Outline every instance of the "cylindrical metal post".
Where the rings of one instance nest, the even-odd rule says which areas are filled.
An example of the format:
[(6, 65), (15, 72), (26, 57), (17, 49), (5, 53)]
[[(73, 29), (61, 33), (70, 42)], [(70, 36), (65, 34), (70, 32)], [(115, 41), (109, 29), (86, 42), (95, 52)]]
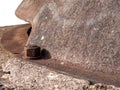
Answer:
[(41, 51), (40, 47), (36, 46), (28, 45), (29, 46), (25, 46), (24, 49), (24, 57), (23, 55), (24, 59), (39, 59), (41, 55)]

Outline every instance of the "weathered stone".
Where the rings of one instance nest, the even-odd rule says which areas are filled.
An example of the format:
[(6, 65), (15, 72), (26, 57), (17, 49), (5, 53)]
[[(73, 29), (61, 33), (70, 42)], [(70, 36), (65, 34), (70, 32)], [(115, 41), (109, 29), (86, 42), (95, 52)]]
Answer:
[[(89, 72), (93, 72), (89, 78), (89, 79), (93, 77), (97, 80), (98, 77), (104, 81), (104, 76), (110, 78), (110, 77), (114, 78), (113, 80), (114, 84), (120, 86), (120, 80), (119, 82), (120, 76), (120, 1), (118, 0), (63, 0), (24, 0), (17, 10), (16, 13), (17, 16), (31, 23), (32, 26), (32, 30), (29, 39), (21, 40), (21, 36), (19, 39), (18, 37), (22, 35), (28, 37), (26, 34), (27, 30), (21, 34), (21, 30), (17, 33), (18, 32), (12, 34), (10, 33), (12, 37), (11, 38), (12, 43), (9, 43), (10, 44), (15, 43), (16, 45), (14, 46), (19, 46), (20, 44), (24, 46), (26, 41), (27, 41), (26, 45), (35, 45), (39, 46), (44, 50), (48, 52), (50, 57), (49, 58), (55, 59), (63, 63), (63, 65), (67, 63), (71, 63), (77, 67), (76, 69), (80, 69), (79, 74), (83, 71), (88, 73)], [(23, 48), (19, 47), (19, 49), (16, 47), (12, 47), (14, 52), (14, 49), (20, 50), (21, 53)], [(27, 87), (31, 86), (31, 84), (27, 86), (27, 84), (31, 83), (31, 81), (27, 82), (27, 80), (25, 79), (26, 81), (24, 82)], [(22, 31), (24, 31), (24, 29), (29, 29), (31, 26), (29, 25), (27, 26), (25, 25)], [(15, 71), (11, 68), (12, 74), (13, 72), (12, 77), (16, 75)], [(11, 80), (14, 84), (20, 80), (12, 79)], [(23, 77), (20, 77), (19, 74), (16, 78), (22, 78), (27, 75), (23, 75)], [(20, 87), (24, 84), (19, 83), (18, 83)], [(109, 79), (105, 81), (109, 81), (113, 79), (110, 79)], [(30, 66), (27, 62), (28, 66), (25, 67), (29, 67)], [(17, 64), (17, 58), (16, 60), (15, 58), (16, 62)], [(18, 28), (16, 29), (20, 29), (22, 28)], [(15, 68), (14, 65), (12, 67)], [(20, 35), (17, 34), (20, 33)], [(8, 45), (8, 43), (7, 44), (4, 45)], [(23, 62), (22, 60), (21, 63)], [(33, 69), (28, 69), (31, 70)], [(25, 74), (24, 70), (23, 71)]]
[(21, 18), (28, 21), (32, 24), (32, 31), (30, 36), (27, 42), (27, 45), (32, 44), (40, 46), (42, 49), (46, 49), (50, 54), (52, 58), (66, 62), (70, 62), (75, 64), (79, 66), (79, 65), (89, 70), (118, 75), (119, 77), (120, 73), (120, 1), (118, 0), (30, 0), (24, 0), (17, 10), (16, 15)]
[[(56, 88), (58, 87), (61, 85), (65, 84), (65, 86), (63, 88), (66, 90), (68, 87), (68, 90), (71, 86), (70, 87), (66, 86), (70, 83), (62, 82), (59, 81), (62, 81), (60, 80), (65, 78), (57, 79), (59, 78), (56, 79), (61, 83), (58, 84), (60, 85), (54, 85), (57, 83), (55, 82), (50, 84), (52, 85), (48, 85), (45, 84), (48, 84), (47, 80), (46, 83), (45, 81), (44, 80), (46, 80), (46, 78), (44, 79), (43, 78), (41, 79), (41, 76), (47, 76), (46, 75), (46, 73), (54, 73), (53, 69), (50, 69), (45, 66), (41, 65), (37, 65), (37, 64), (30, 63), (27, 61), (23, 61), (22, 59), (18, 59), (18, 58), (16, 59), (12, 54), (5, 51), (1, 46), (1, 41), (0, 44), (0, 67), (2, 63), (5, 63), (3, 66), (4, 71), (8, 73), (9, 71), (10, 75), (9, 80), (8, 79), (4, 80), (1, 81), (1, 77), (0, 79), (1, 83), (0, 86), (0, 90), (42, 90), (38, 88), (40, 87), (36, 87), (37, 85), (29, 89), (28, 89), (30, 87), (37, 83), (36, 82), (32, 83), (31, 83), (28, 85), (27, 86), (28, 88), (26, 88), (26, 84), (28, 84), (29, 81), (30, 83), (32, 78), (32, 80), (35, 81), (33, 80), (37, 78), (31, 76), (33, 75), (34, 76), (40, 76), (40, 77), (37, 77), (40, 79), (37, 79), (39, 83), (40, 82), (44, 81), (45, 83), (41, 83), (47, 86), (44, 86), (46, 87), (42, 89), (44, 90), (48, 90), (54, 86), (56, 87), (52, 90), (58, 89)], [(87, 85), (90, 83), (87, 81), (82, 79), (78, 79), (71, 77), (72, 76), (62, 74), (63, 76), (61, 77), (68, 77), (67, 79), (69, 78), (74, 79), (73, 84), (76, 83), (76, 80), (80, 81), (82, 83), (75, 84), (73, 89), (72, 87), (72, 90), (76, 89), (77, 86), (81, 87), (80, 88), (80, 90), (95, 90), (99, 87), (99, 88), (103, 87), (101, 88), (105, 88), (107, 87), (107, 89), (105, 90), (120, 90), (120, 88), (114, 87), (116, 86), (108, 85), (99, 84), (91, 85)], [(25, 30), (24, 28), (29, 25), (15, 25), (17, 26), (1, 27), (0, 28), (0, 39), (4, 32), (8, 31), (12, 32), (12, 29), (14, 31), (15, 31), (14, 34), (13, 36), (16, 41), (16, 38), (18, 41), (22, 39), (23, 37), (20, 38), (21, 37), (17, 34), (19, 38), (16, 37), (16, 35), (15, 33), (16, 32), (21, 31), (19, 33), (21, 36), (23, 32), (24, 35), (26, 31), (24, 32), (21, 30)], [(31, 79), (24, 80), (26, 81), (22, 80), (23, 78), (23, 77), (31, 78)], [(0, 71), (0, 76), (1, 76), (5, 73), (1, 72)], [(41, 69), (45, 72), (45, 73), (41, 73)], [(60, 63), (63, 65), (66, 63), (62, 62)], [(55, 72), (58, 75), (62, 75), (59, 73)], [(7, 34), (5, 33), (7, 36), (8, 34), (10, 32), (7, 32)], [(8, 59), (9, 61), (6, 63), (6, 62)], [(18, 83), (19, 81), (19, 84), (16, 84), (16, 82)], [(32, 73), (32, 70), (33, 71), (35, 72)], [(16, 31), (15, 30), (15, 29), (17, 30), (19, 31)], [(55, 66), (57, 66), (56, 63)], [(47, 62), (46, 59), (45, 61)], [(31, 64), (31, 69), (30, 67)], [(40, 68), (39, 70), (37, 69)], [(53, 81), (48, 81), (51, 82)], [(103, 90), (103, 89), (99, 89), (102, 90)], [(8, 40), (10, 40), (9, 38)], [(22, 60), (22, 62), (20, 61)], [(20, 64), (22, 63), (22, 65)], [(23, 68), (24, 66), (24, 70)], [(19, 74), (20, 72), (20, 76)], [(31, 73), (33, 74), (32, 75), (31, 74)], [(11, 83), (10, 81), (11, 79)], [(25, 84), (25, 88), (24, 86)], [(35, 75), (36, 74), (38, 75)], [(42, 81), (40, 81), (41, 80), (42, 80)], [(82, 88), (83, 86), (83, 89)]]
[(30, 24), (27, 24), (23, 25), (17, 25), (12, 27), (11, 25), (11, 29), (9, 26), (8, 28), (6, 27), (8, 30), (7, 29), (5, 33), (4, 31), (4, 35), (3, 33), (1, 41), (3, 47), (7, 50), (15, 54), (21, 53), (23, 51), (26, 41), (27, 43), (28, 36), (27, 32), (28, 32), (31, 26)]
[(6, 72), (10, 72), (10, 75), (9, 80), (10, 80), (12, 84), (10, 84), (14, 87), (21, 87), (25, 89), (26, 90), (26, 89), (31, 90), (83, 90), (83, 86), (84, 87), (89, 85), (89, 82), (85, 80), (73, 78), (73, 77), (61, 74), (51, 70), (49, 68), (42, 66), (35, 65), (27, 61), (22, 60), (18, 58), (11, 57), (5, 65), (3, 65), (3, 71)]

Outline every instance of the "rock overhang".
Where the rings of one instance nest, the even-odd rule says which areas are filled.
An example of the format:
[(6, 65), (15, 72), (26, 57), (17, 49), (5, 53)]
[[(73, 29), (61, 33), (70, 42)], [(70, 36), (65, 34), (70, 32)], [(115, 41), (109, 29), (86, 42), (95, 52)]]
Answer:
[[(120, 49), (119, 51), (120, 39), (120, 9), (119, 0), (110, 0), (108, 1), (104, 0), (100, 1), (88, 0), (48, 0), (44, 1), (38, 0), (31, 1), (27, 0), (20, 5), (17, 12), (18, 12), (17, 16), (21, 16), (22, 14), (18, 11), (23, 11), (26, 17), (22, 19), (33, 19), (29, 21), (32, 23), (32, 32), (27, 42), (27, 44), (34, 44), (39, 46), (49, 51), (53, 59), (54, 58), (60, 60), (71, 62), (77, 64), (83, 65), (83, 67), (98, 70), (105, 72), (113, 72), (117, 70), (117, 72), (114, 72), (120, 74), (119, 63), (120, 65)], [(24, 12), (23, 7), (26, 8), (27, 6), (27, 11), (25, 10)], [(35, 10), (31, 9), (34, 7)]]
[(120, 39), (120, 4), (119, 0), (108, 0), (110, 1), (102, 0), (50, 0), (44, 0), (46, 1), (38, 0), (31, 1), (29, 0), (24, 0), (17, 10), (16, 12), (17, 16), (25, 20), (30, 22), (32, 26), (32, 30), (27, 42), (26, 45), (35, 45), (39, 46), (43, 49), (47, 50), (49, 52), (52, 59), (56, 59), (63, 62), (67, 62), (71, 63), (75, 65), (79, 68), (79, 66), (82, 67), (87, 70), (107, 74), (117, 75), (119, 79), (120, 71)]

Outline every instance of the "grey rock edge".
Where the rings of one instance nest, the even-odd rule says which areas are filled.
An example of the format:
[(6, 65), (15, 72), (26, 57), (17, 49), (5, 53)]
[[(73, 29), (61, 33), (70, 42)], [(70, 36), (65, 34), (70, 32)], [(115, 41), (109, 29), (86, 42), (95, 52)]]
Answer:
[[(73, 78), (70, 76), (63, 75), (47, 68), (47, 67), (34, 65), (26, 61), (24, 61), (20, 59), (13, 57), (13, 55), (2, 48), (1, 43), (0, 44), (0, 67), (2, 63), (3, 64), (2, 67), (5, 73), (10, 71), (10, 75), (7, 75), (6, 80), (0, 81), (1, 83), (5, 88), (5, 90), (7, 90), (6, 88), (13, 88), (8, 90), (52, 90), (50, 89), (55, 90), (72, 90), (70, 89), (75, 90), (77, 87), (78, 89), (79, 90), (120, 90), (120, 88), (118, 88), (112, 85), (96, 84), (92, 85), (91, 86), (89, 82), (81, 79), (77, 79)], [(0, 39), (4, 32), (8, 31), (11, 28), (16, 27), (18, 26), (12, 26), (8, 27), (0, 27)], [(3, 72), (3, 75), (5, 79), (6, 74), (5, 76)], [(0, 90), (4, 90), (3, 88), (0, 88)], [(56, 78), (54, 77), (57, 76)], [(52, 78), (54, 79), (51, 79)], [(38, 81), (35, 81), (36, 80)], [(42, 86), (42, 89), (41, 88)], [(72, 88), (73, 87), (75, 88)]]
[(8, 72), (10, 72), (10, 76), (9, 79), (15, 87), (16, 86), (22, 87), (32, 90), (60, 90), (58, 89), (63, 90), (82, 90), (83, 88), (84, 87), (89, 85), (89, 82), (85, 80), (82, 80), (74, 78), (73, 77), (64, 75), (48, 69), (49, 68), (43, 67), (45, 66), (41, 66), (33, 65), (32, 63), (18, 59), (13, 57), (12, 59), (11, 57), (5, 65), (3, 65), (3, 71)]
[(84, 68), (96, 72), (94, 71), (103, 72), (108, 74), (116, 75), (116, 74), (120, 75), (120, 0), (32, 0), (23, 0), (16, 12), (18, 17), (31, 23), (32, 27), (32, 30), (29, 38), (27, 42), (28, 45), (35, 45), (40, 46), (42, 50), (43, 49), (47, 50), (50, 54), (51, 57), (58, 60), (66, 62), (70, 62), (74, 64), (78, 65)]
[(56, 72), (44, 66), (37, 65), (27, 61), (23, 60), (20, 58), (18, 58), (12, 57), (8, 59), (7, 63), (3, 64), (2, 67), (4, 72), (10, 72), (9, 81), (10, 79), (11, 86), (12, 88), (19, 87), (21, 87), (15, 90), (19, 90), (50, 90), (120, 90), (120, 88), (117, 88), (113, 86), (106, 86), (101, 84), (91, 85), (90, 85), (89, 81), (88, 81), (81, 79), (77, 79), (70, 76), (64, 75)]

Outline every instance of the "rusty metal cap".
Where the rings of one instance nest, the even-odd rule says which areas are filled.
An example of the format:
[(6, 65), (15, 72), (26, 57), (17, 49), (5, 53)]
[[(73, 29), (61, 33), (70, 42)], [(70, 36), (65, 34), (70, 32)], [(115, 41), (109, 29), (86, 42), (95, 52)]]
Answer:
[(39, 46), (33, 45), (27, 45), (29, 46), (25, 46), (24, 49), (24, 54), (23, 58), (26, 59), (39, 59), (41, 56), (41, 48)]

